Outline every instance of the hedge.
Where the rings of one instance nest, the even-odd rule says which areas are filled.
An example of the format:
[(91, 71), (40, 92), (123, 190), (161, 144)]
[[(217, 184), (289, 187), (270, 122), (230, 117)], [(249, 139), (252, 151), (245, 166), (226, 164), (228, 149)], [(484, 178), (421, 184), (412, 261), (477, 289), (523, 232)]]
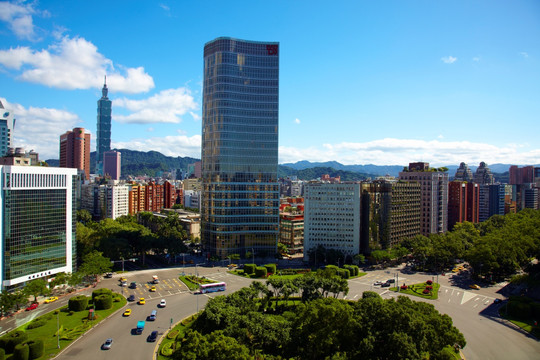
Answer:
[(68, 310), (73, 311), (77, 312), (86, 310), (88, 306), (89, 299), (88, 297), (83, 295), (81, 295), (70, 298), (68, 302)]
[(46, 319), (42, 318), (38, 318), (34, 320), (27, 325), (27, 329), (33, 329), (38, 328), (45, 325), (47, 321)]
[(244, 267), (244, 273), (248, 275), (254, 274), (255, 272), (256, 264), (245, 264)]
[(175, 342), (173, 341), (165, 344), (164, 345), (161, 350), (161, 354), (164, 356), (169, 357), (171, 356), (175, 349)]
[(103, 295), (96, 296), (94, 299), (94, 308), (97, 310), (106, 310), (111, 308), (112, 306), (113, 301), (112, 300), (112, 296), (109, 294), (101, 294)]
[(12, 359), (15, 360), (29, 360), (29, 348), (28, 344), (24, 343), (25, 344), (18, 344), (15, 346)]
[(256, 267), (255, 272), (256, 277), (261, 277), (265, 278), (267, 275), (267, 269), (264, 267)]
[(42, 340), (38, 339), (34, 340), (27, 343), (29, 348), (29, 358), (32, 359), (37, 359), (41, 357), (43, 355), (44, 351), (44, 344)]
[(0, 348), (0, 360), (4, 360), (5, 358), (5, 350), (2, 348)]
[(353, 276), (358, 276), (359, 274), (359, 270), (358, 266), (354, 265), (344, 265), (343, 268), (348, 269), (350, 271), (350, 275)]
[(274, 263), (270, 264), (267, 264), (263, 266), (267, 269), (267, 273), (270, 273), (275, 274), (277, 269), (277, 268), (276, 264), (272, 264)]
[(350, 273), (349, 269), (338, 269), (339, 275), (341, 277), (345, 279), (349, 279), (350, 277)]
[(112, 299), (113, 294), (111, 290), (106, 288), (102, 288), (100, 289), (94, 290), (92, 293), (92, 300), (94, 301), (96, 297), (100, 296), (101, 295), (109, 295)]
[(13, 353), (15, 346), (24, 342), (28, 339), (28, 335), (23, 331), (17, 330), (19, 331), (14, 331), (8, 334), (4, 337), (7, 341), (4, 343), (0, 343), (1, 346), (2, 344), (5, 351), (7, 355)]

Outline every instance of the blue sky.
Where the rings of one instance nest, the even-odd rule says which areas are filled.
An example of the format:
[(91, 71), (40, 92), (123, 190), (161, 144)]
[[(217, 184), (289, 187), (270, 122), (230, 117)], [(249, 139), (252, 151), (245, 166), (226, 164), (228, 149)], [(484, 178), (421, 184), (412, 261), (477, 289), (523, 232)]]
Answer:
[(39, 152), (42, 159), (58, 158), (59, 136), (74, 127), (85, 127), (91, 134), (95, 151), (96, 109), (105, 73), (113, 106), (112, 147), (145, 151), (156, 150), (170, 156), (188, 156), (200, 158), (203, 60), (203, 45), (220, 35), (243, 39), (280, 42), (280, 163), (303, 160), (318, 161), (334, 160), (346, 164), (404, 165), (411, 161), (426, 161), (436, 166), (485, 163), (540, 164), (540, 1), (535, 1), (299, 1), (220, 1), (50, 0), (45, 1), (0, 1), (0, 101), (14, 112), (17, 119), (13, 144)]

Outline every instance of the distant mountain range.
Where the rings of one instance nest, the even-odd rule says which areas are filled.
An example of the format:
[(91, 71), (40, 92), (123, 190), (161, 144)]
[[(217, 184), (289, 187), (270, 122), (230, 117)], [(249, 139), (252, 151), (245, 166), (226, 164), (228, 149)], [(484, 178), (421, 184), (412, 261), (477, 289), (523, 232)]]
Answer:
[[(278, 177), (296, 176), (302, 180), (310, 180), (318, 178), (324, 174), (328, 174), (333, 177), (340, 176), (343, 181), (353, 181), (387, 175), (397, 177), (406, 165), (388, 165), (382, 166), (369, 164), (365, 165), (344, 165), (336, 161), (320, 162), (299, 161), (295, 163), (286, 163), (278, 166)], [(201, 160), (196, 158), (186, 157), (174, 157), (166, 156), (156, 151), (143, 152), (125, 149), (114, 149), (122, 153), (122, 175), (141, 175), (156, 176), (157, 172), (175, 169), (187, 170), (187, 166)], [(507, 182), (510, 164), (487, 164), (499, 182)], [(447, 165), (449, 176), (453, 177), (459, 165)], [(91, 152), (91, 173), (95, 172), (95, 152)], [(51, 166), (59, 166), (59, 159), (50, 159), (45, 161)], [(469, 165), (469, 167), (474, 174), (478, 166)]]

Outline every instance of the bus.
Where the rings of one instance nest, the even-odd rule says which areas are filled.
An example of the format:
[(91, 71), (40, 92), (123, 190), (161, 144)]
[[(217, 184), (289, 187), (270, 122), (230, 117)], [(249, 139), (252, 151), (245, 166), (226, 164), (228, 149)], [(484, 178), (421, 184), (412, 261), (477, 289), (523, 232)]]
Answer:
[(201, 284), (200, 287), (200, 293), (205, 293), (221, 291), (225, 291), (226, 289), (226, 283), (224, 282), (217, 282), (219, 283), (205, 284)]

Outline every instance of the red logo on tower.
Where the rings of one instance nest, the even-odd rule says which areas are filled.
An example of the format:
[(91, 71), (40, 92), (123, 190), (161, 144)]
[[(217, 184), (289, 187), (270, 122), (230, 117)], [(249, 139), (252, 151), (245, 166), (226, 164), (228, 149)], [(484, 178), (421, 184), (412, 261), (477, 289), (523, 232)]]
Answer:
[(266, 45), (267, 50), (267, 54), (270, 55), (278, 55), (278, 45)]

